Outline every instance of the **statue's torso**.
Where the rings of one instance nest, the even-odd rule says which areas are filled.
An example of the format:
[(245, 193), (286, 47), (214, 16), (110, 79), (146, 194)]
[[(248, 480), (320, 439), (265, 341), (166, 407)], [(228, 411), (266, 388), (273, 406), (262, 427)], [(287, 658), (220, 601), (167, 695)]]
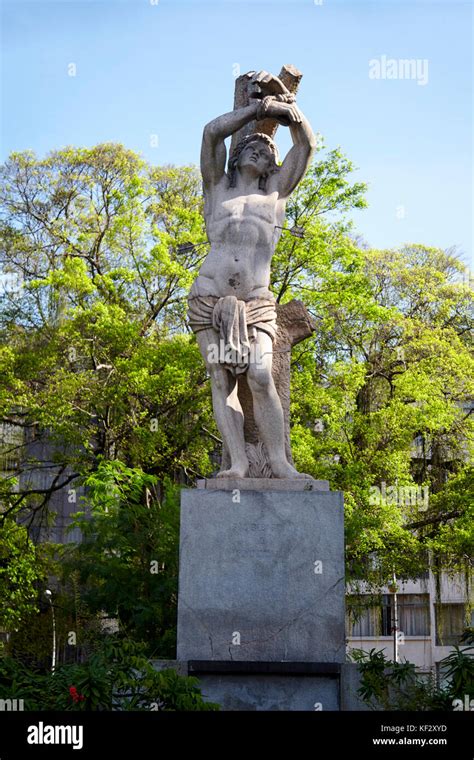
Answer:
[(281, 234), (285, 211), (285, 201), (279, 198), (277, 190), (246, 195), (239, 194), (234, 188), (227, 188), (228, 181), (226, 176), (207, 196), (205, 209), (206, 227), (211, 247), (194, 284), (190, 295), (214, 295), (218, 296), (233, 295), (242, 300), (269, 295), (270, 266), (275, 247)]

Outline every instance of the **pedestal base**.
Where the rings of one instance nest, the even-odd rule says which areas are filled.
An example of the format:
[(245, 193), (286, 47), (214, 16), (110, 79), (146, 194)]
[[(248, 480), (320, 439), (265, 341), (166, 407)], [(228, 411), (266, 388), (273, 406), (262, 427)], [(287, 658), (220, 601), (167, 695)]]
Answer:
[(258, 663), (203, 661), (182, 662), (161, 660), (153, 662), (157, 670), (173, 669), (181, 675), (198, 677), (203, 696), (206, 701), (218, 703), (222, 711), (367, 711), (371, 709), (357, 694), (362, 682), (357, 663), (330, 664), (326, 663)]
[[(210, 700), (220, 702), (225, 709), (318, 709), (313, 706), (322, 702), (324, 709), (340, 709), (339, 668), (345, 659), (343, 493), (323, 490), (297, 490), (260, 491), (239, 489), (237, 485), (233, 490), (197, 489), (183, 491), (181, 497), (181, 517), (177, 655), (179, 661), (194, 661), (214, 663), (218, 669), (201, 668), (200, 678), (203, 690)], [(287, 481), (289, 490), (295, 481)]]

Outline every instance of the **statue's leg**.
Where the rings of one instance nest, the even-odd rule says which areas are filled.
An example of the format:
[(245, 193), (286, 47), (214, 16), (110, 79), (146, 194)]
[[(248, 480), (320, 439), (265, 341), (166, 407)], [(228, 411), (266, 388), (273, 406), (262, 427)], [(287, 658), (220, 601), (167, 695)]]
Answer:
[(262, 440), (265, 446), (274, 477), (281, 478), (307, 478), (311, 476), (299, 472), (288, 462), (285, 451), (284, 418), (280, 399), (277, 392), (272, 375), (272, 340), (269, 335), (257, 329), (257, 339), (258, 347), (251, 355), (251, 360), (247, 374), (247, 381), (252, 394), (255, 420)]
[(230, 469), (222, 471), (216, 477), (244, 477), (248, 476), (249, 464), (245, 450), (244, 427), (244, 420), (242, 408), (237, 393), (237, 381), (225, 367), (208, 359), (213, 353), (208, 351), (211, 345), (219, 346), (219, 334), (211, 328), (197, 332), (197, 341), (211, 379), (211, 385), (214, 414), (218, 428), (229, 452), (231, 463)]

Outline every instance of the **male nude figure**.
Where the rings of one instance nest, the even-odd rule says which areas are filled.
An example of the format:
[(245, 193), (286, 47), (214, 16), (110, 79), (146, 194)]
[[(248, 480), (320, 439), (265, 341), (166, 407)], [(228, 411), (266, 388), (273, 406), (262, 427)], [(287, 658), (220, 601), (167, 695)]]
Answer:
[[(218, 345), (223, 333), (217, 327), (222, 324), (232, 336), (246, 332), (245, 314), (251, 326), (252, 351), (244, 367), (253, 400), (255, 420), (275, 478), (308, 478), (288, 462), (285, 451), (283, 410), (272, 376), (272, 344), (276, 329), (275, 299), (269, 290), (271, 262), (283, 225), (287, 200), (306, 172), (316, 145), (316, 139), (308, 122), (280, 80), (266, 72), (260, 72), (252, 77), (266, 98), (212, 120), (204, 129), (201, 156), (205, 206), (204, 211), (207, 232), (211, 247), (188, 297), (190, 321), (211, 378), (213, 407), (217, 425), (230, 455), (231, 469), (221, 471), (217, 477), (248, 477), (249, 465), (245, 449), (243, 412), (237, 395), (238, 369), (210, 359), (210, 347)], [(294, 144), (280, 167), (276, 164), (277, 150), (273, 142), (267, 135), (253, 135), (238, 147), (238, 160), (230, 161), (227, 174), (225, 139), (251, 121), (270, 117), (289, 127)], [(249, 308), (256, 316), (249, 318)]]

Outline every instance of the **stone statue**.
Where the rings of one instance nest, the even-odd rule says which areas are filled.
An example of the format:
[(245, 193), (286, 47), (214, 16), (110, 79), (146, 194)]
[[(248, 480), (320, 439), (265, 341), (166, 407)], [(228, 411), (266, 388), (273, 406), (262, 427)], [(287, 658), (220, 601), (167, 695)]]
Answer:
[[(285, 445), (283, 410), (272, 375), (273, 342), (277, 333), (276, 301), (269, 289), (271, 260), (282, 231), (287, 200), (306, 172), (316, 145), (316, 139), (308, 122), (296, 104), (295, 98), (278, 77), (262, 71), (248, 75), (252, 91), (248, 105), (214, 119), (204, 129), (201, 154), (206, 228), (211, 247), (188, 296), (188, 319), (196, 337), (211, 380), (213, 407), (217, 425), (230, 458), (230, 467), (219, 472), (217, 477), (242, 478), (250, 476), (244, 436), (244, 417), (238, 395), (238, 380), (244, 373), (253, 398), (253, 414), (273, 478), (309, 478), (306, 474), (298, 472), (288, 460)], [(293, 145), (280, 166), (277, 146), (268, 134), (257, 132), (246, 134), (231, 154), (226, 172), (226, 149), (224, 140), (255, 120), (260, 121), (273, 119), (290, 129)]]

